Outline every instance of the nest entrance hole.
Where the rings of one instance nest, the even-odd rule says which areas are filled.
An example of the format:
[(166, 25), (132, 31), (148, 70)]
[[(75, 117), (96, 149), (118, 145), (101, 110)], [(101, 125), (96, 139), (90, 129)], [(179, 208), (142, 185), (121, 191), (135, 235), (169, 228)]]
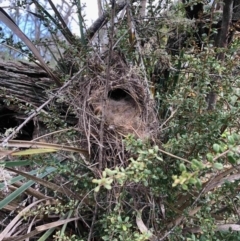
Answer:
[(118, 88), (113, 90), (112, 90), (108, 92), (108, 98), (116, 101), (120, 101), (126, 99), (132, 98), (125, 90)]

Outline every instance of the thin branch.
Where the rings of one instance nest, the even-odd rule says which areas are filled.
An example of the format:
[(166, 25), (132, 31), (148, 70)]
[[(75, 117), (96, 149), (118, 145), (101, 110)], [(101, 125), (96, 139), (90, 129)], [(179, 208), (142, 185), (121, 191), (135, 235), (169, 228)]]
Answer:
[(143, 83), (145, 86), (149, 96), (152, 97), (152, 94), (151, 94), (148, 82), (147, 73), (143, 58), (141, 45), (140, 44), (140, 38), (138, 34), (137, 29), (135, 25), (135, 24), (132, 12), (130, 8), (130, 1), (128, 0), (128, 9), (127, 9), (131, 23), (131, 27), (133, 28), (129, 30), (134, 32), (136, 39), (136, 44), (139, 54), (141, 66), (143, 70), (144, 76), (144, 83)]
[[(87, 31), (88, 38), (90, 38), (91, 39), (99, 29), (103, 27), (107, 23), (109, 19), (109, 15), (110, 15), (108, 11), (104, 11), (102, 15), (96, 20), (95, 21), (92, 25)], [(119, 4), (115, 4), (115, 13), (117, 14), (126, 6), (126, 2), (123, 2)]]
[(165, 151), (161, 149), (158, 150), (163, 153), (176, 159), (178, 159), (190, 164), (192, 163), (186, 159), (180, 157)]
[[(91, 241), (92, 239), (93, 229), (95, 224), (96, 218), (98, 211), (98, 205), (96, 202), (95, 207), (95, 208), (92, 220), (91, 226), (88, 237), (87, 241)], [(96, 198), (97, 200), (97, 195)], [(98, 196), (98, 193), (97, 194)]]

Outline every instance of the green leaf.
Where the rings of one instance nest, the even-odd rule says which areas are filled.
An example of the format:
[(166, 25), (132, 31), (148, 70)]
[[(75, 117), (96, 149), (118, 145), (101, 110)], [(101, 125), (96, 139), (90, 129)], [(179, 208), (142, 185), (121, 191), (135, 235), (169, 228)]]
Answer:
[(186, 166), (182, 163), (180, 163), (179, 168), (181, 172), (186, 171)]
[(197, 182), (198, 181), (194, 178), (190, 178), (189, 181), (189, 183), (195, 185)]
[(200, 189), (201, 187), (202, 189), (202, 183), (200, 179), (198, 178), (196, 179), (197, 183), (196, 181), (196, 187)]
[(99, 192), (100, 188), (100, 186), (98, 186), (94, 188), (95, 193), (96, 192)]
[(211, 162), (213, 162), (213, 155), (210, 153), (209, 152), (206, 156), (208, 161)]
[(194, 159), (192, 160), (192, 164), (193, 164), (199, 168), (197, 169), (201, 169), (200, 170), (204, 168), (204, 167), (203, 163), (197, 160), (198, 159)]
[(113, 189), (112, 188), (112, 186), (108, 184), (104, 185), (105, 188), (109, 190)]
[(220, 145), (216, 144), (213, 145), (213, 150), (217, 153), (219, 153), (221, 148), (220, 149)]
[(221, 170), (223, 169), (223, 164), (219, 163), (214, 163), (213, 167), (216, 169)]
[(122, 219), (120, 215), (118, 215), (117, 219), (119, 223), (122, 223)]
[(230, 145), (234, 145), (235, 144), (235, 140), (233, 136), (231, 135), (232, 136), (228, 136), (227, 138)]
[(227, 157), (228, 161), (232, 164), (236, 164), (237, 161), (234, 156), (234, 153), (230, 151), (230, 152), (227, 153)]
[(23, 160), (21, 161), (10, 161), (0, 162), (0, 165), (3, 165), (5, 167), (11, 167), (24, 166), (29, 165), (33, 162), (29, 160)]
[(101, 179), (93, 179), (92, 182), (93, 183), (99, 184), (101, 181)]

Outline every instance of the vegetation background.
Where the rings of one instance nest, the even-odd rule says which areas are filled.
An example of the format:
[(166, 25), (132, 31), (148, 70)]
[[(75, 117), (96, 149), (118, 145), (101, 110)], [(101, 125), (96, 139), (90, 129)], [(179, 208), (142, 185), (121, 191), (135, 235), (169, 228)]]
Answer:
[[(87, 28), (80, 0), (62, 1), (60, 5), (51, 0), (41, 1), (26, 1), (11, 1), (8, 9), (0, 8), (1, 36), (0, 53), (2, 57), (0, 64), (0, 129), (2, 138), (0, 168), (0, 231), (0, 240), (75, 240), (112, 240), (136, 241), (147, 240), (182, 240), (195, 241), (240, 240), (240, 200), (239, 196), (240, 126), (239, 32), (240, 14), (240, 0), (228, 0), (136, 1), (96, 1), (99, 14), (98, 19)], [(101, 107), (109, 101), (141, 105), (140, 117), (146, 117), (144, 113), (151, 113), (157, 120), (153, 129), (146, 134), (149, 118), (144, 123), (144, 135), (138, 135), (126, 128), (120, 134), (120, 129), (107, 125), (108, 115), (113, 114), (119, 119), (123, 112), (96, 112), (96, 108), (91, 111), (87, 109), (94, 96), (87, 90), (102, 90)], [(76, 11), (78, 15), (80, 37), (75, 36), (70, 30), (71, 16)], [(111, 82), (119, 87), (111, 89)]]

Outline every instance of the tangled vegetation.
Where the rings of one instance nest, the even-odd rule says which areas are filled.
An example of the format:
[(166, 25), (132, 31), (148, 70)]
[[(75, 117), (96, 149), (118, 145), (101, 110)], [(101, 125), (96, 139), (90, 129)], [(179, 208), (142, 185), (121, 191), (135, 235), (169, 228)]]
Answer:
[[(51, 15), (38, 1), (32, 0), (38, 11), (34, 16), (42, 21), (50, 34), (42, 43), (41, 54), (47, 49), (49, 53), (48, 59), (56, 60), (56, 66), (50, 68), (44, 61), (35, 42), (29, 40), (7, 14), (0, 10), (0, 19), (22, 40), (21, 44), (12, 41), (2, 32), (2, 42), (29, 56), (29, 62), (38, 62), (43, 70), (38, 71), (39, 84), (30, 80), (38, 74), (31, 70), (26, 82), (28, 87), (24, 90), (13, 75), (5, 76), (10, 67), (0, 68), (2, 76), (11, 82), (3, 81), (0, 85), (1, 115), (12, 115), (15, 121), (0, 118), (0, 128), (2, 139), (0, 170), (0, 218), (0, 241), (4, 240), (113, 241), (164, 241), (202, 241), (239, 240), (240, 224), (239, 168), (240, 162), (240, 99), (239, 54), (240, 43), (238, 31), (240, 0), (213, 1), (193, 0), (171, 1), (121, 1), (112, 1), (106, 5), (98, 19), (90, 28), (86, 28), (79, 1), (71, 2), (78, 10), (81, 35), (79, 39), (72, 34), (52, 1), (47, 0), (55, 16)], [(18, 73), (28, 75), (23, 66), (33, 69), (39, 68), (36, 64), (19, 62), (15, 65)], [(24, 9), (29, 3), (24, 3), (16, 8)], [(50, 41), (54, 43), (51, 49), (44, 41)], [(22, 42), (30, 49), (24, 49)]]

